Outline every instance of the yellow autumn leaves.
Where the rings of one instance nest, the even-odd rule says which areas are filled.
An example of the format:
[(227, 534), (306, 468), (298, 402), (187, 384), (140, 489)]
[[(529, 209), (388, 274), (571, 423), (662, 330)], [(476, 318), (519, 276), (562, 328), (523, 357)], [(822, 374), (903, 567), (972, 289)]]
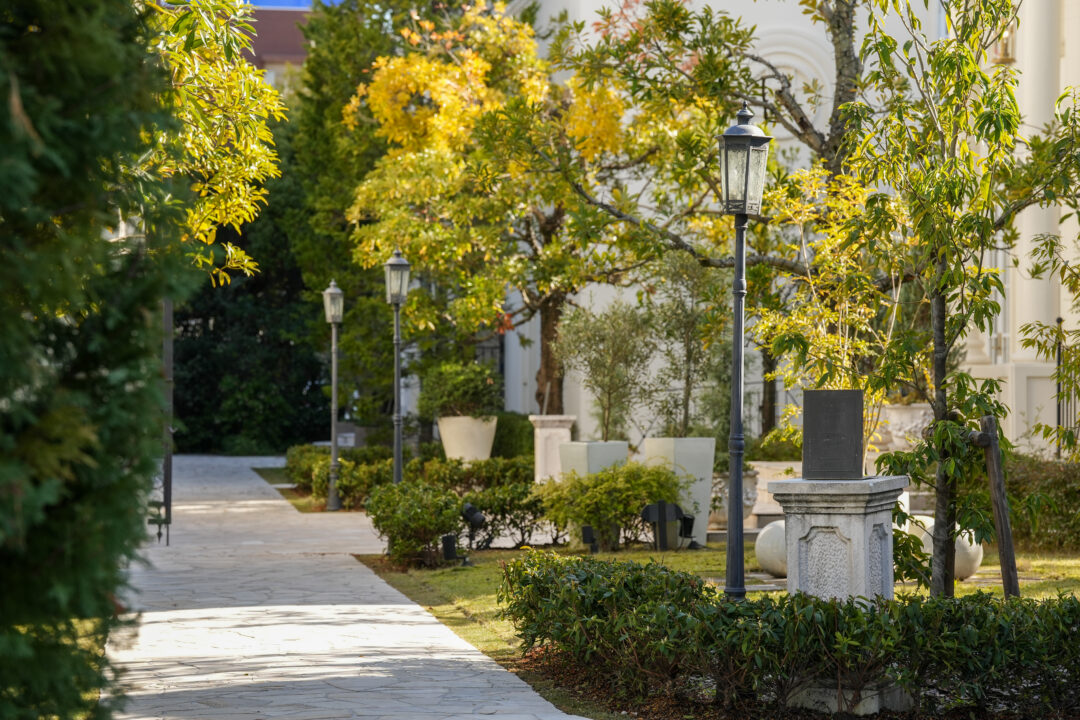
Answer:
[[(361, 84), (343, 111), (344, 125), (355, 129), (365, 108), (378, 124), (377, 133), (394, 144), (391, 154), (444, 150), (459, 152), (470, 142), (477, 122), (484, 114), (502, 108), (510, 92), (535, 105), (551, 100), (550, 67), (539, 55), (532, 27), (506, 14), (504, 4), (496, 3), (493, 10), (480, 6), (467, 7), (456, 27), (439, 33), (428, 20), (415, 20), (414, 27), (402, 30), (402, 36), (417, 50), (402, 56), (378, 58), (374, 65), (371, 83)], [(566, 84), (570, 99), (565, 114), (565, 131), (585, 159), (591, 161), (617, 146), (625, 107), (614, 89), (600, 85), (586, 87), (573, 77)]]

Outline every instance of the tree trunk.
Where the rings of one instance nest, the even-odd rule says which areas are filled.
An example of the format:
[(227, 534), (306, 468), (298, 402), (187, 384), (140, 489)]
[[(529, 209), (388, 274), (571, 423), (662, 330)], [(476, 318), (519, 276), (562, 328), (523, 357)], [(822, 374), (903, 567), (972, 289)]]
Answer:
[[(954, 589), (954, 565), (955, 549), (952, 537), (955, 520), (955, 480), (947, 477), (944, 466), (948, 458), (939, 450), (939, 459), (936, 475), (936, 496), (930, 593), (952, 597)], [(936, 285), (931, 294), (931, 321), (933, 338), (934, 416), (936, 422), (942, 422), (948, 418), (947, 395), (945, 385), (948, 350), (945, 335), (946, 311), (946, 299), (939, 287), (944, 270), (939, 262), (939, 272), (935, 279)]]
[(762, 362), (763, 384), (762, 398), (760, 406), (761, 422), (761, 430), (760, 435), (763, 437), (776, 427), (777, 396), (775, 380), (764, 379), (770, 374), (776, 371), (777, 363), (775, 358), (767, 347), (763, 347), (761, 351)]
[(565, 295), (554, 295), (544, 299), (540, 309), (541, 332), (540, 347), (540, 365), (536, 375), (537, 387), (535, 396), (541, 413), (552, 415), (564, 415), (563, 392), (563, 374), (553, 351), (553, 344), (556, 339), (565, 304)]
[(834, 53), (834, 64), (836, 71), (833, 105), (828, 123), (829, 130), (822, 156), (831, 175), (835, 176), (841, 172), (846, 155), (842, 150), (847, 128), (844, 118), (844, 105), (856, 99), (862, 68), (859, 56), (859, 45), (856, 39), (856, 3), (851, 0), (836, 0), (830, 6), (823, 2), (822, 7)]

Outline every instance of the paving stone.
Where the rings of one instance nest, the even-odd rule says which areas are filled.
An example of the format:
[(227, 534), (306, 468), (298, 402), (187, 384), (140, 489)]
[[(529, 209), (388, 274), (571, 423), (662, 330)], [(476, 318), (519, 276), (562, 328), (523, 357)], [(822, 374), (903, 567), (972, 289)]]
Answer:
[(176, 720), (332, 720), (358, 718), (561, 720), (576, 718), (560, 712), (519, 679), (490, 660), (356, 561), (350, 554), (382, 552), (384, 547), (365, 515), (358, 513), (300, 514), (249, 468), (282, 465), (281, 459), (178, 456), (174, 466), (174, 507), (169, 546), (154, 543), (145, 548), (146, 565), (132, 565), (127, 605), (138, 614), (139, 625), (113, 633), (106, 652), (123, 671), (128, 703), (117, 718)]

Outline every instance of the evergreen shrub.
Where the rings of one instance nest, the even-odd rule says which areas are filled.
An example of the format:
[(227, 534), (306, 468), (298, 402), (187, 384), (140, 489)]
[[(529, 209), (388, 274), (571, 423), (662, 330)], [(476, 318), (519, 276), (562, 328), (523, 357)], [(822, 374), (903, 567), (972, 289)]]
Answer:
[[(147, 149), (152, 127), (171, 127), (172, 121), (160, 101), (166, 78), (148, 49), (154, 33), (146, 19), (147, 7), (124, 0), (22, 0), (4, 4), (0, 17), (0, 171), (0, 355), (0, 718), (108, 718), (120, 693), (114, 672), (99, 650), (110, 630), (120, 625), (118, 601), (126, 582), (126, 568), (147, 536), (147, 499), (162, 454), (161, 305), (163, 297), (183, 298), (193, 285), (169, 218), (161, 217), (159, 201), (173, 190), (148, 175), (135, 179), (128, 170)], [(107, 238), (121, 217), (140, 216), (148, 232)]]
[(536, 491), (543, 504), (546, 516), (558, 528), (589, 526), (593, 528), (601, 549), (610, 550), (618, 547), (621, 536), (628, 540), (639, 539), (647, 529), (639, 514), (645, 506), (658, 501), (677, 502), (688, 481), (682, 479), (670, 469), (631, 462), (583, 476), (575, 472), (567, 473), (560, 478), (553, 478), (536, 487)]
[(495, 374), (488, 365), (476, 363), (465, 364), (448, 362), (433, 367), (423, 375), (417, 407), (419, 416), (430, 420), (450, 416), (491, 417), (503, 408), (503, 398), (501, 377)]
[(895, 682), (912, 696), (918, 713), (950, 711), (1014, 713), (1026, 717), (1074, 717), (1080, 706), (1080, 598), (1065, 595), (1044, 601), (1014, 598), (1003, 600), (983, 593), (957, 598), (926, 598), (825, 600), (802, 594), (770, 596), (738, 602), (729, 601), (699, 577), (658, 566), (532, 551), (506, 565), (498, 596), (504, 616), (513, 621), (525, 649), (540, 645), (553, 646), (616, 687), (637, 693), (672, 693), (677, 686), (714, 687), (698, 699), (733, 711), (780, 710), (793, 696), (810, 685), (832, 687), (850, 710), (865, 690), (882, 681)]
[(534, 428), (527, 415), (509, 411), (496, 414), (497, 420), (496, 430), (491, 453), (492, 457), (511, 458), (534, 455)]
[[(1038, 494), (1044, 501), (1037, 504), (1039, 510), (1029, 513), (1014, 513), (1013, 526), (1014, 537), (1026, 547), (1034, 549), (1062, 551), (1080, 551), (1080, 464), (1046, 459), (1011, 452), (1004, 461), (1007, 492), (1018, 499)], [(1019, 502), (1013, 502), (1014, 507), (1020, 507)]]
[(460, 515), (462, 507), (460, 498), (449, 489), (414, 480), (392, 483), (377, 486), (371, 494), (366, 507), (375, 529), (388, 541), (388, 553), (392, 562), (401, 565), (422, 565), (430, 567), (438, 564), (441, 559), (440, 538), (446, 534), (458, 534), (461, 524)]

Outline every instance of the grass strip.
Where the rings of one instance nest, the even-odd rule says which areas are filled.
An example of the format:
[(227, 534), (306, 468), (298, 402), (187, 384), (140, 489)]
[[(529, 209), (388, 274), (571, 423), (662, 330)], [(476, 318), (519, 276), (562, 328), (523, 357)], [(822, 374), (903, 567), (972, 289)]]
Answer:
[(300, 512), (307, 513), (316, 513), (325, 511), (325, 501), (314, 498), (310, 492), (299, 491), (294, 487), (280, 487), (281, 485), (290, 484), (290, 480), (285, 472), (284, 468), (272, 467), (257, 467), (252, 469), (269, 484), (274, 485), (277, 492)]

